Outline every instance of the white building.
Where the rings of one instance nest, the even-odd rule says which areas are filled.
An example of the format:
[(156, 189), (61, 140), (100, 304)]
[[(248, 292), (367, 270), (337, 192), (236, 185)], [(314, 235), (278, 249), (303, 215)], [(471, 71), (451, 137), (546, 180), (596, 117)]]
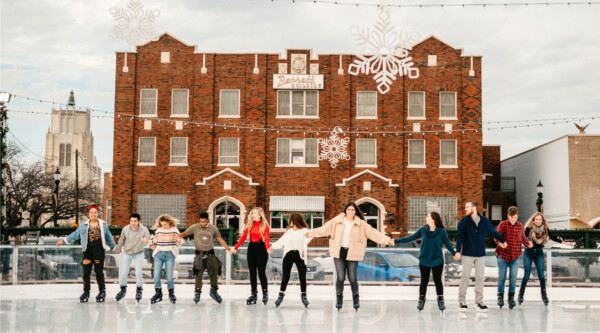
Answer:
[(93, 152), (94, 146), (94, 139), (90, 129), (90, 119), (91, 113), (89, 109), (84, 111), (75, 109), (75, 102), (73, 90), (71, 91), (67, 107), (58, 109), (52, 109), (51, 126), (46, 136), (46, 172), (54, 173), (58, 166), (61, 173), (61, 179), (75, 182), (76, 150), (79, 156), (78, 167), (79, 186), (84, 186), (93, 181), (97, 181), (100, 186), (101, 169), (98, 166), (96, 159)]
[(501, 172), (503, 176), (516, 177), (516, 189), (517, 203), (520, 213), (520, 221), (526, 221), (536, 210), (537, 191), (536, 186), (540, 180), (543, 185), (543, 210), (551, 228), (564, 229), (572, 229), (571, 219), (579, 219), (591, 223), (600, 217), (600, 135), (587, 134), (567, 135), (501, 161)]

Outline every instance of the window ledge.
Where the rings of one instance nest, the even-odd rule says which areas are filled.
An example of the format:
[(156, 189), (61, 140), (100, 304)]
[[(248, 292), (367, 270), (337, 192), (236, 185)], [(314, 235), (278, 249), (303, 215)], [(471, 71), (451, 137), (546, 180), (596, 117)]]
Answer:
[(219, 115), (218, 118), (241, 118), (241, 116), (239, 115)]
[(456, 165), (440, 165), (439, 168), (452, 169), (458, 169), (458, 166)]
[(153, 118), (157, 117), (157, 114), (140, 114), (137, 116), (145, 118), (151, 118), (155, 117)]
[(426, 120), (426, 117), (407, 117), (407, 120)]
[(425, 169), (426, 167), (426, 165), (408, 165), (407, 168)]
[(357, 116), (356, 119), (361, 120), (376, 120), (379, 118), (376, 116)]
[(439, 120), (458, 120), (458, 118), (456, 117), (440, 117)]
[(188, 164), (186, 163), (170, 163), (169, 166), (186, 166), (187, 168)]
[(276, 119), (320, 119), (319, 116), (284, 116), (278, 115), (277, 114)]
[(220, 163), (216, 165), (219, 166), (226, 166), (239, 167), (240, 165), (240, 164), (224, 163)]
[(314, 165), (306, 164), (292, 164), (288, 165), (276, 165), (276, 167), (280, 167), (289, 168), (293, 167), (306, 168), (318, 168), (319, 166), (318, 164)]
[(140, 166), (156, 166), (156, 163), (141, 163), (139, 161), (137, 165)]
[(169, 116), (172, 118), (189, 118), (189, 114), (184, 115), (180, 115), (172, 114)]

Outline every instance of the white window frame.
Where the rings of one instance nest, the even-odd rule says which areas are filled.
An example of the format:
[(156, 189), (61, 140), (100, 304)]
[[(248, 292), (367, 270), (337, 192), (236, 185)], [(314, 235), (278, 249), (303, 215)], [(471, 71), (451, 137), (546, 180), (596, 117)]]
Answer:
[[(218, 157), (218, 162), (217, 166), (240, 166), (240, 138), (236, 137), (221, 137), (223, 138), (219, 138)], [(222, 145), (221, 143), (221, 139), (236, 139), (237, 141), (237, 163), (221, 163), (221, 149)], [(223, 156), (226, 157), (234, 157), (232, 156)]]
[[(275, 161), (276, 167), (319, 167), (319, 158), (318, 160), (319, 152), (319, 148), (318, 139), (308, 138), (277, 138), (276, 151), (276, 157)], [(291, 140), (304, 140), (304, 149), (303, 151), (304, 161), (306, 161), (306, 141), (308, 139), (317, 140), (317, 157), (316, 164), (306, 164), (306, 162), (302, 164), (294, 164), (292, 157), (292, 145)], [(290, 164), (278, 164), (279, 146), (279, 140), (290, 140), (290, 145), (289, 158)]]
[[(355, 156), (355, 158), (356, 162), (355, 167), (360, 168), (377, 168), (377, 139), (356, 139)], [(368, 141), (375, 142), (375, 164), (358, 164), (358, 142), (360, 141)]]
[[(319, 119), (319, 90), (277, 90), (277, 103), (276, 118), (287, 119), (293, 118), (296, 119)], [(302, 91), (304, 96), (303, 105), (303, 115), (292, 115), (292, 107), (293, 103), (292, 94), (295, 91)], [(317, 104), (316, 106), (317, 110), (317, 114), (308, 116), (306, 114), (306, 100), (307, 96), (306, 92), (311, 91), (316, 92), (317, 96)], [(290, 94), (289, 105), (290, 115), (279, 115), (279, 92), (287, 92)]]
[[(172, 89), (171, 100), (171, 117), (174, 118), (189, 118), (189, 89), (179, 88), (175, 88), (177, 89)], [(186, 109), (186, 113), (184, 114), (175, 114), (173, 113), (174, 109), (174, 92), (176, 91), (186, 91), (187, 93)]]
[[(188, 166), (188, 147), (189, 142), (188, 137), (171, 137), (170, 142), (170, 166)], [(173, 157), (173, 139), (185, 139), (185, 149), (186, 147), (185, 156), (185, 162), (180, 162), (176, 163), (172, 162)], [(175, 156), (178, 157), (182, 157), (180, 156)]]
[[(423, 139), (410, 139), (408, 140), (407, 153), (407, 163), (408, 163), (407, 167), (410, 168), (426, 168), (426, 141)], [(410, 164), (410, 142), (412, 141), (422, 141), (423, 143), (423, 164)]]
[[(457, 120), (457, 93), (455, 92), (449, 91), (439, 92), (439, 119), (442, 120)], [(444, 93), (453, 93), (454, 95), (454, 116), (452, 117), (442, 117), (441, 113), (442, 111), (442, 106), (441, 101), (442, 103), (441, 95)]]
[[(356, 119), (378, 119), (378, 98), (377, 91), (367, 90), (363, 90), (361, 91), (357, 91), (356, 98)], [(359, 105), (359, 99), (358, 97), (360, 93), (375, 93), (375, 116), (359, 116), (359, 109), (358, 111)]]
[[(442, 139), (444, 140), (440, 140), (440, 166), (438, 167), (443, 168), (458, 168), (457, 161), (457, 140), (453, 139)], [(442, 164), (442, 142), (444, 142), (445, 141), (450, 141), (454, 142), (454, 148), (455, 163), (454, 165), (450, 165)]]
[[(219, 114), (218, 118), (241, 118), (240, 110), (241, 108), (241, 93), (240, 89), (221, 89), (219, 92), (220, 96), (219, 97)], [(222, 115), (222, 108), (223, 104), (222, 99), (222, 92), (231, 92), (234, 91), (238, 93), (238, 108), (237, 115)]]
[[(420, 120), (426, 120), (426, 95), (424, 91), (410, 91), (408, 92), (407, 101), (408, 105), (407, 106), (407, 119)], [(422, 93), (423, 97), (423, 115), (419, 117), (411, 116), (410, 117), (410, 113), (411, 97), (410, 99), (411, 93)]]
[[(138, 142), (138, 166), (156, 166), (156, 146), (157, 148), (156, 141), (156, 137), (139, 137)], [(152, 138), (154, 141), (154, 155), (153, 162), (140, 162), (141, 156), (141, 139)]]
[[(158, 98), (158, 89), (148, 88), (144, 88), (140, 89), (140, 96), (139, 115), (141, 117), (157, 117), (157, 112), (158, 106), (157, 102)], [(155, 97), (155, 102), (154, 100), (155, 107), (154, 114), (142, 114), (142, 109), (143, 101), (142, 99), (143, 95), (142, 91), (144, 91), (145, 90), (153, 90), (156, 92)]]

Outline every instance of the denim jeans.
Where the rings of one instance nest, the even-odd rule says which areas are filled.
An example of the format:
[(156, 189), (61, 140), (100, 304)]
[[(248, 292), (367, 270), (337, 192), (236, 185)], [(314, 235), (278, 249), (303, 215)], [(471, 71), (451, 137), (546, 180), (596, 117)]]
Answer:
[(524, 275), (521, 283), (520, 290), (524, 292), (528, 281), (530, 276), (532, 265), (535, 262), (541, 289), (546, 289), (544, 272), (545, 268), (545, 255), (542, 248), (529, 248), (525, 250), (523, 255), (524, 269)]
[(334, 263), (337, 277), (336, 282), (336, 291), (337, 295), (343, 294), (344, 283), (345, 279), (347, 273), (351, 288), (353, 296), (358, 294), (357, 269), (358, 261), (352, 261), (346, 260), (347, 256), (348, 250), (347, 248), (340, 248), (340, 258), (334, 258)]
[(120, 286), (125, 287), (127, 286), (127, 279), (130, 270), (131, 262), (134, 261), (135, 272), (136, 278), (136, 287), (142, 287), (142, 278), (143, 280), (142, 271), (142, 266), (144, 258), (144, 251), (131, 255), (121, 252), (121, 260), (119, 270), (119, 282)]
[(159, 251), (154, 257), (154, 284), (155, 288), (161, 288), (161, 275), (163, 264), (164, 262), (166, 279), (167, 279), (168, 289), (174, 289), (173, 269), (174, 269), (175, 258), (172, 251)]
[(520, 257), (513, 260), (509, 262), (507, 262), (500, 256), (497, 257), (498, 271), (498, 293), (504, 293), (507, 270), (510, 270), (509, 277), (509, 293), (515, 293), (516, 287), (517, 273), (518, 273)]

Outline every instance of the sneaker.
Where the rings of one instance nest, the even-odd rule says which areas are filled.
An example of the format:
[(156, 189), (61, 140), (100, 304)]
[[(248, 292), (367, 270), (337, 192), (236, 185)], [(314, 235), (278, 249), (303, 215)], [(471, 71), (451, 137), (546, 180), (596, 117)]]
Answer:
[(468, 307), (466, 303), (461, 303), (463, 302), (459, 303), (459, 310), (462, 311), (467, 311)]
[(477, 310), (480, 311), (484, 312), (488, 309), (486, 305), (482, 303), (478, 303), (477, 306)]

